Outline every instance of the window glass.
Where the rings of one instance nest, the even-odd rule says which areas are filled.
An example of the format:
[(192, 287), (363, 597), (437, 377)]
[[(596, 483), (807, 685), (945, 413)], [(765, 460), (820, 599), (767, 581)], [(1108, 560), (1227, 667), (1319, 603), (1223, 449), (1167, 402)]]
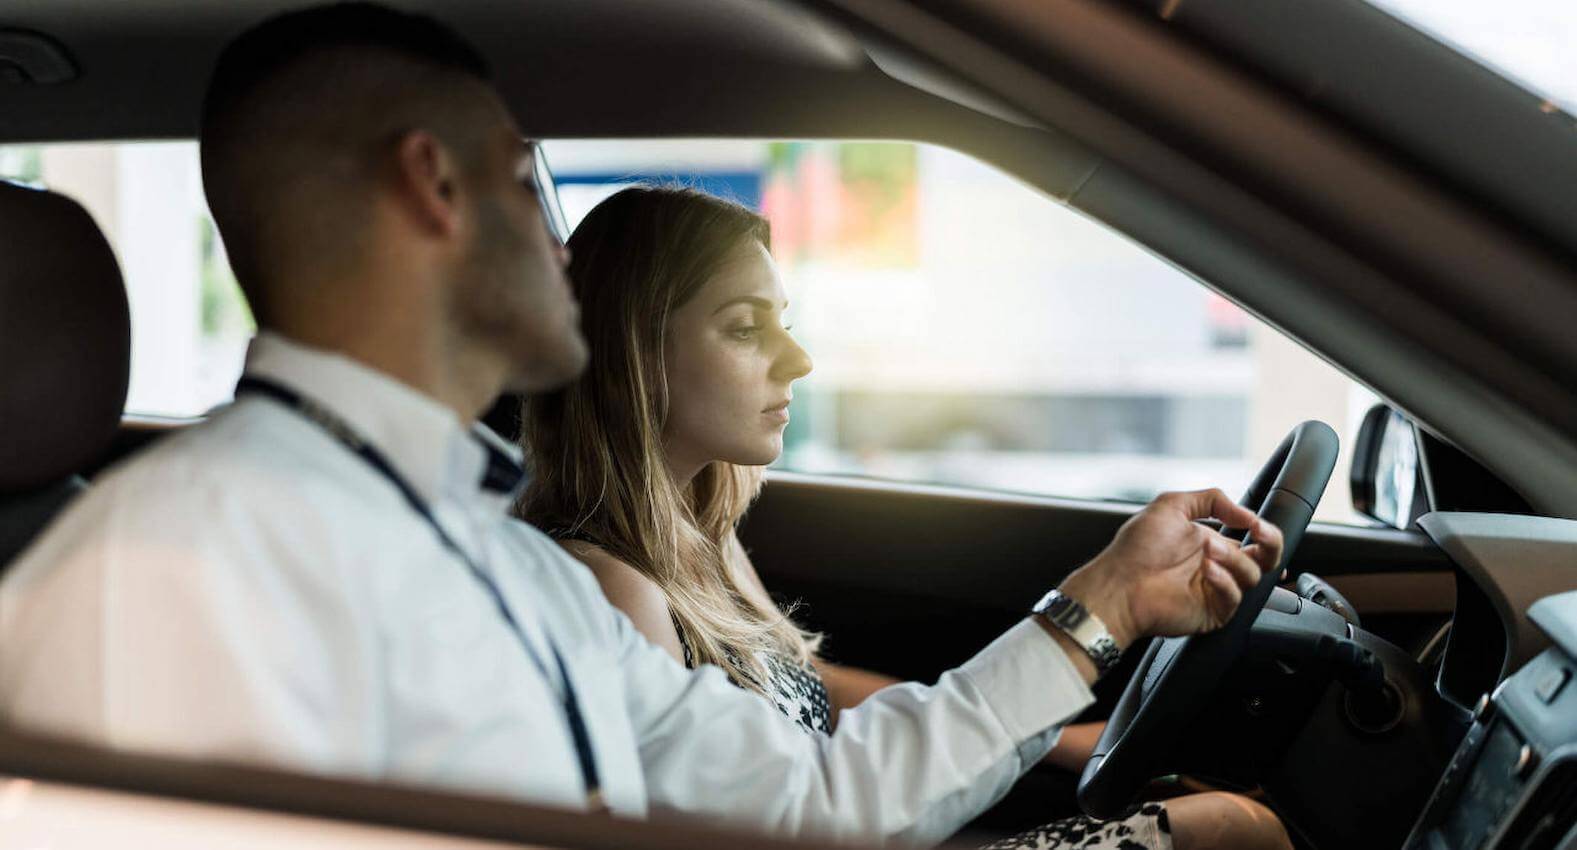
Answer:
[[(798, 386), (781, 469), (1074, 497), (1143, 501), (1162, 490), (1218, 485), (1236, 493), (1289, 429), (1309, 417), (1330, 423), (1348, 444), (1373, 397), (1362, 387), (1145, 250), (993, 168), (948, 150), (913, 144), (675, 140), (647, 142), (556, 141), (546, 145), (571, 225), (617, 188), (641, 181), (679, 182), (723, 195), (763, 211), (773, 223), (773, 250), (789, 287), (796, 334), (815, 359), (816, 370)], [(229, 399), (253, 325), (203, 203), (196, 147), (191, 143), (0, 145), (0, 176), (44, 183), (83, 202), (105, 232), (123, 265), (132, 310), (133, 360), (128, 412), (190, 417)], [(1349, 507), (1345, 452), (1318, 514), (1321, 519), (1363, 522)]]
[[(547, 146), (572, 227), (599, 199), (634, 181), (678, 182), (720, 193), (763, 211), (773, 223), (773, 251), (789, 290), (795, 334), (815, 359), (815, 371), (796, 387), (793, 415), (778, 468), (1075, 497), (1144, 501), (1163, 490), (1219, 485), (1237, 494), (1292, 426), (1310, 417), (1328, 422), (1347, 442), (1374, 397), (1338, 371), (1139, 246), (989, 166), (955, 152), (923, 145), (882, 143), (632, 142), (558, 141)], [(1344, 456), (1319, 511), (1320, 519), (1365, 522), (1350, 509)]]
[(196, 145), (190, 142), (0, 146), (0, 177), (41, 184), (74, 198), (89, 211), (115, 250), (127, 285), (132, 331), (131, 375), (126, 408), (129, 413), (168, 416), (195, 416), (230, 398), (254, 324), (233, 278), (203, 198)]

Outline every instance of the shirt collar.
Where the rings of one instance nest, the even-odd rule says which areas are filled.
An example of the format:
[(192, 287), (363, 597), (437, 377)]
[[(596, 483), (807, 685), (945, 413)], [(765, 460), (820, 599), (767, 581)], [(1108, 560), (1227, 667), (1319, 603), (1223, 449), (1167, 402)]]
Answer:
[(500, 510), (507, 508), (525, 481), (520, 451), (480, 423), (464, 429), (454, 411), (414, 388), (346, 356), (304, 345), (272, 331), (263, 331), (249, 344), (245, 373), (283, 384), (343, 419), (363, 440), (375, 446), (422, 497), (432, 503), (444, 498), (479, 500)]

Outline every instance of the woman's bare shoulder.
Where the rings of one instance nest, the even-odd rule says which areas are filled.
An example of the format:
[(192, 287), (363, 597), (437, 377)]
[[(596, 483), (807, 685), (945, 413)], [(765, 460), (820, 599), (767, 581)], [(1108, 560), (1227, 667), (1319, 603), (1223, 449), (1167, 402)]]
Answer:
[(587, 566), (610, 603), (623, 612), (643, 635), (682, 662), (682, 650), (663, 591), (656, 582), (623, 560), (599, 546), (584, 541), (562, 540), (558, 544), (575, 558)]
[(662, 605), (663, 611), (667, 610), (666, 602), (659, 586), (650, 578), (626, 562), (600, 546), (588, 542), (564, 540), (559, 545), (590, 569), (604, 592), (612, 600), (616, 597), (654, 600)]

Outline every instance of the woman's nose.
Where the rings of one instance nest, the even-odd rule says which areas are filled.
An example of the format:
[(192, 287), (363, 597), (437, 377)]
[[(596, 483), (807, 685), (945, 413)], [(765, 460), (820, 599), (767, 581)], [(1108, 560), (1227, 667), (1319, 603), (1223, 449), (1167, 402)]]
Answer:
[(776, 378), (791, 381), (803, 377), (811, 372), (813, 368), (813, 362), (807, 351), (798, 344), (790, 334), (784, 333), (785, 347), (777, 359), (774, 370)]

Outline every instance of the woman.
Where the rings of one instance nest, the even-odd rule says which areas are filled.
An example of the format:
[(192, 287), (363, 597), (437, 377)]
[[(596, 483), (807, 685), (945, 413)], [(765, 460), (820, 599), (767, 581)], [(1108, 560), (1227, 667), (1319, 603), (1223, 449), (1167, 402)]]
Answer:
[[(519, 511), (590, 567), (607, 596), (645, 636), (687, 666), (717, 664), (737, 686), (761, 693), (810, 734), (831, 733), (838, 715), (893, 679), (832, 664), (815, 656), (821, 636), (804, 631), (770, 599), (734, 531), (761, 484), (761, 467), (779, 456), (794, 382), (809, 373), (813, 364), (782, 323), (786, 297), (771, 255), (767, 221), (739, 206), (687, 189), (631, 188), (608, 198), (587, 215), (570, 240), (571, 272), (592, 356), (587, 374), (569, 388), (531, 400), (524, 409), (524, 437), (534, 476)], [(1005, 846), (1024, 847), (1289, 847), (1282, 826), (1264, 806), (1234, 795), (1211, 792), (1148, 805), (1123, 821), (1101, 823), (1077, 817), (1010, 840)], [(1099, 724), (1070, 726), (1048, 760), (1079, 770), (1099, 734)]]

